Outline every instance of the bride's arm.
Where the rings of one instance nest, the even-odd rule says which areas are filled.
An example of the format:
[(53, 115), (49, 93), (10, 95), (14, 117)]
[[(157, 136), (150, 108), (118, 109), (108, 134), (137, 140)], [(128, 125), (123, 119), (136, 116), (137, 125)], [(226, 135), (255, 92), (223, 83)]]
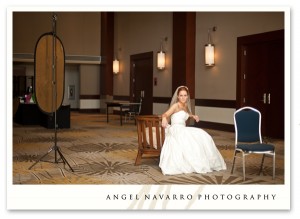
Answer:
[(189, 116), (192, 118), (197, 122), (201, 121), (200, 120), (198, 115), (194, 115), (190, 114)]
[(168, 118), (174, 113), (177, 106), (178, 105), (174, 104), (163, 114), (162, 115), (162, 127), (166, 128), (169, 124), (168, 123)]

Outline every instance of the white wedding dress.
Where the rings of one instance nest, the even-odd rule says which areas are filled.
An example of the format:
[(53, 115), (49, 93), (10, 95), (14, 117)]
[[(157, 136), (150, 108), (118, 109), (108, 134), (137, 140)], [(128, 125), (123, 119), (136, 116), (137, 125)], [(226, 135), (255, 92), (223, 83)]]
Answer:
[(187, 173), (205, 173), (215, 171), (224, 170), (226, 169), (226, 165), (222, 156), (218, 150), (211, 136), (202, 129), (193, 127), (186, 127), (186, 121), (189, 117), (188, 113), (182, 110), (175, 113), (171, 116), (171, 126), (166, 128), (166, 134), (160, 157), (160, 161), (159, 165), (164, 175), (169, 175)]

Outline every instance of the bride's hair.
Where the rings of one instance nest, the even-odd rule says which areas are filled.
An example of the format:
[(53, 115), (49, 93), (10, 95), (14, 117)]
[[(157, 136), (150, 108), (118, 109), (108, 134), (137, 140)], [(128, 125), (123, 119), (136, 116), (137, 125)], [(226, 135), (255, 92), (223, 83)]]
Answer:
[(177, 97), (179, 95), (180, 91), (185, 90), (189, 96), (189, 91), (187, 87), (185, 86), (180, 86), (179, 88), (178, 86), (177, 93)]

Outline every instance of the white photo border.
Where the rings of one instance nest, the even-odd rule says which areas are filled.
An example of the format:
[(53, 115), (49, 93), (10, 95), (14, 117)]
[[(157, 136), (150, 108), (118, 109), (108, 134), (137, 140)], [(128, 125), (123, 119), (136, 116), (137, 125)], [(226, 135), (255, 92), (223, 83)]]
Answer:
[[(7, 209), (12, 210), (125, 210), (197, 210), (288, 210), (291, 208), (290, 197), (291, 192), (290, 183), (290, 136), (290, 60), (290, 8), (286, 7), (234, 8), (222, 8), (218, 7), (213, 9), (215, 11), (224, 11), (228, 10), (233, 11), (283, 11), (285, 14), (285, 165), (285, 176), (283, 185), (14, 185), (12, 173), (12, 131), (11, 110), (12, 104), (10, 100), (7, 101), (7, 176)], [(33, 8), (24, 8), (8, 8), (7, 13), (7, 72), (12, 72), (12, 13), (15, 11), (33, 10)], [(7, 81), (7, 90), (9, 94), (12, 90), (12, 78), (8, 74)], [(52, 11), (62, 10), (62, 8), (38, 8), (34, 10), (44, 11)], [(195, 7), (183, 7), (179, 9), (188, 11), (195, 10)], [(165, 199), (168, 194), (172, 194), (180, 198)], [(112, 8), (101, 7), (100, 11), (111, 11)], [(148, 7), (143, 11), (159, 9), (155, 7)], [(212, 8), (201, 8), (201, 11), (211, 11)], [(95, 11), (95, 8), (83, 8), (87, 11)], [(114, 195), (118, 195), (118, 199), (111, 200)], [(167, 9), (175, 11), (178, 9), (170, 7)], [(160, 197), (154, 200), (153, 196)], [(74, 11), (74, 8), (68, 9)]]

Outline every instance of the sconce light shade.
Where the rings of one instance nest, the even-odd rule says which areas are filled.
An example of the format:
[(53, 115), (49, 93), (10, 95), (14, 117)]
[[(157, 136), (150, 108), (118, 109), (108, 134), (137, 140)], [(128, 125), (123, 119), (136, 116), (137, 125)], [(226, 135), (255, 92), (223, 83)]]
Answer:
[(205, 47), (205, 65), (208, 66), (214, 66), (215, 62), (214, 61), (214, 45), (212, 44), (206, 44)]
[(162, 50), (158, 52), (157, 55), (157, 68), (161, 70), (163, 70), (165, 67), (165, 54), (166, 56), (165, 52), (163, 52)]
[(215, 64), (215, 59), (214, 55), (215, 57), (214, 50), (214, 44), (212, 43), (211, 36), (211, 31), (216, 31), (217, 27), (213, 26), (215, 27), (213, 27), (209, 29), (208, 30), (208, 42), (205, 46), (205, 65), (208, 66), (214, 66)]
[(113, 72), (114, 74), (118, 74), (119, 72), (119, 62), (116, 58), (113, 62)]

